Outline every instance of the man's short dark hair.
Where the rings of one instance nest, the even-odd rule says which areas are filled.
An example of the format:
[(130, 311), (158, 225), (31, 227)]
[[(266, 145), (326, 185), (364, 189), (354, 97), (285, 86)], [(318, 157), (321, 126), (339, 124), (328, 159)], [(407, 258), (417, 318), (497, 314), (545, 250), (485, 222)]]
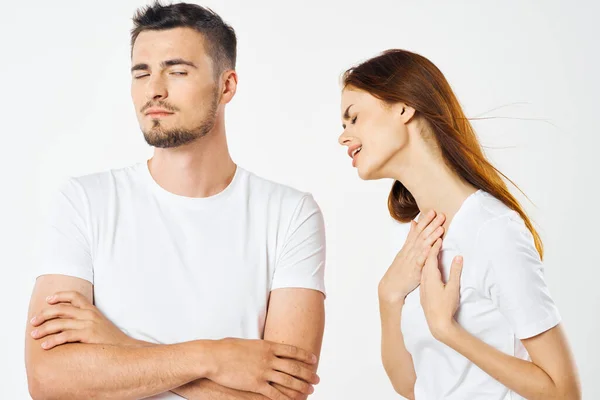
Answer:
[(217, 75), (227, 69), (234, 69), (236, 62), (236, 54), (237, 40), (234, 29), (223, 21), (221, 17), (210, 9), (195, 4), (183, 3), (163, 5), (158, 1), (153, 4), (138, 9), (133, 17), (134, 27), (131, 32), (131, 49), (139, 34), (147, 30), (163, 30), (181, 27), (191, 28), (203, 35), (207, 48), (208, 55), (212, 58)]

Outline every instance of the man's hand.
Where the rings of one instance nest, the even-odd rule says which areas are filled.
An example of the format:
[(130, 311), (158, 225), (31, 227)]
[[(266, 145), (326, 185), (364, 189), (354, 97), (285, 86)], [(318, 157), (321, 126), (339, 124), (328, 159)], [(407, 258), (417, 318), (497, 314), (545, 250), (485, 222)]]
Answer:
[(29, 322), (36, 328), (30, 333), (35, 340), (43, 340), (41, 347), (47, 350), (59, 345), (75, 342), (127, 346), (132, 346), (139, 343), (124, 333), (109, 320), (92, 304), (80, 293), (73, 291), (65, 291), (49, 296), (46, 300), (50, 306), (44, 309)]
[(261, 340), (233, 339), (229, 338), (217, 341), (213, 354), (214, 360), (210, 365), (215, 365), (216, 369), (208, 374), (207, 378), (221, 385), (234, 389), (259, 393), (271, 399), (278, 399), (287, 400), (291, 398), (269, 383), (273, 383), (300, 393), (311, 394), (314, 390), (312, 384), (316, 384), (320, 381), (318, 375), (310, 369), (310, 365), (316, 364), (318, 358), (313, 354), (294, 346)]

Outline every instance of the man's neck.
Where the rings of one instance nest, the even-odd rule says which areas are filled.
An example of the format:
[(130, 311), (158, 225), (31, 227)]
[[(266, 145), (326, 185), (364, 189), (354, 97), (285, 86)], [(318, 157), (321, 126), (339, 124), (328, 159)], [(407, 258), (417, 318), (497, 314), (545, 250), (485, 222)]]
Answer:
[(231, 182), (235, 174), (236, 166), (230, 156), (224, 132), (218, 133), (213, 131), (206, 136), (190, 144), (176, 148), (166, 149), (156, 148), (153, 156), (148, 162), (148, 168), (154, 180), (167, 191), (184, 197), (207, 197), (215, 195), (224, 190)]

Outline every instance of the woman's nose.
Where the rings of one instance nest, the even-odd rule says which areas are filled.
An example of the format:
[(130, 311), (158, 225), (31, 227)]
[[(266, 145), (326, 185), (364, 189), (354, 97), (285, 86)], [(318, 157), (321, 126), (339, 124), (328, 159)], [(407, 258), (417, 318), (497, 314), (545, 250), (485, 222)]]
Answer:
[(338, 140), (339, 144), (342, 145), (348, 145), (351, 141), (351, 140), (347, 135), (346, 137), (346, 133), (345, 132), (341, 134)]

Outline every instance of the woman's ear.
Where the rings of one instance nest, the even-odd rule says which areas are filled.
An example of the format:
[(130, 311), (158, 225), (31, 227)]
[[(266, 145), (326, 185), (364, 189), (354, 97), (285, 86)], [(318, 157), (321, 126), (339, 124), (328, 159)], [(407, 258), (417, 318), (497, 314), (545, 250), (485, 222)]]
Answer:
[(403, 123), (406, 124), (411, 121), (415, 114), (415, 109), (403, 103), (399, 103), (401, 104), (398, 104), (399, 108), (399, 112)]

